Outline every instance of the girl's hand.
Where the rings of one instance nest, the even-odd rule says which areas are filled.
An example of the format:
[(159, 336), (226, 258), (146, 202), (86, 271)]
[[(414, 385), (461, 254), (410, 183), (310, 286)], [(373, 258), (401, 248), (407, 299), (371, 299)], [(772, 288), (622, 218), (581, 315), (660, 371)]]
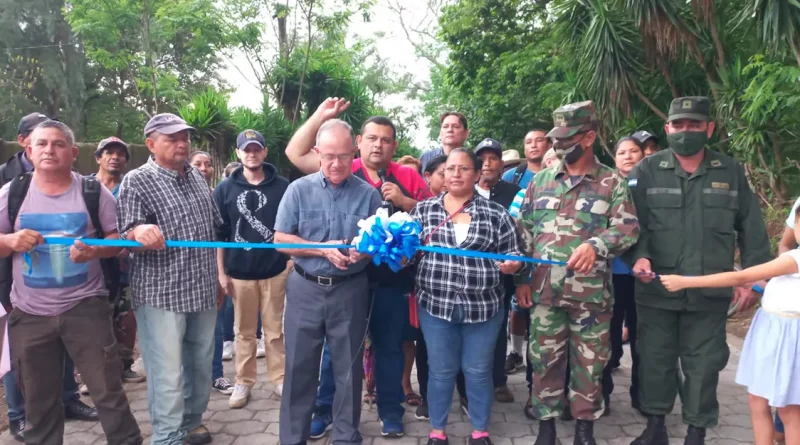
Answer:
[(677, 275), (662, 275), (660, 278), (662, 283), (667, 290), (674, 292), (682, 290), (686, 288), (687, 286), (685, 277)]

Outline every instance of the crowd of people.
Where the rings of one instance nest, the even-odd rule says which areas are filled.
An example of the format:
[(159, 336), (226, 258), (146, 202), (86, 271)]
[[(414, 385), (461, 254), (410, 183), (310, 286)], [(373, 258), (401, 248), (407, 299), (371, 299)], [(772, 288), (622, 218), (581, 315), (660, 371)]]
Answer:
[[(285, 155), (305, 176), (290, 183), (267, 161), (268, 145), (258, 130), (244, 130), (236, 139), (237, 162), (228, 165), (218, 185), (211, 154), (191, 150), (191, 126), (168, 112), (151, 117), (144, 129), (149, 161), (123, 175), (131, 154), (125, 141), (111, 137), (97, 145), (98, 174), (83, 177), (72, 169), (78, 153), (70, 128), (37, 112), (22, 118), (17, 133), (22, 150), (0, 168), (0, 258), (0, 299), (7, 310), (13, 372), (4, 375), (12, 436), (29, 444), (61, 444), (65, 417), (100, 421), (109, 444), (138, 444), (144, 442), (121, 383), (147, 381), (153, 444), (207, 444), (213, 437), (202, 421), (212, 389), (228, 395), (231, 410), (247, 406), (257, 379), (257, 358), (265, 357), (268, 384), (281, 399), (279, 433), (283, 445), (301, 445), (330, 433), (334, 444), (359, 444), (362, 403), (376, 403), (382, 436), (403, 437), (405, 405), (415, 406), (417, 419), (430, 419), (429, 445), (448, 445), (447, 425), (455, 389), (472, 428), (469, 445), (491, 445), (489, 426), (493, 403), (514, 402), (506, 377), (525, 368), (529, 391), (523, 413), (539, 423), (536, 445), (557, 443), (556, 419), (575, 420), (574, 444), (594, 445), (594, 423), (611, 412), (612, 371), (620, 366), (624, 342), (629, 342), (633, 361), (629, 404), (648, 418), (646, 428), (631, 445), (668, 445), (665, 418), (680, 395), (687, 445), (704, 444), (706, 431), (719, 421), (716, 382), (729, 357), (724, 325), (732, 299), (743, 310), (765, 295), (745, 344), (736, 381), (748, 388), (756, 444), (771, 444), (779, 423), (788, 443), (800, 443), (800, 403), (793, 385), (800, 310), (789, 296), (798, 276), (796, 204), (788, 220), (778, 259), (773, 259), (760, 209), (738, 161), (706, 147), (714, 131), (709, 100), (700, 96), (673, 100), (665, 127), (667, 150), (651, 132), (639, 131), (616, 142), (613, 168), (602, 164), (594, 152), (599, 122), (591, 101), (564, 105), (553, 112), (553, 129), (531, 129), (524, 137), (523, 157), (489, 136), (469, 150), (467, 116), (446, 112), (440, 119), (440, 148), (394, 161), (398, 143), (394, 122), (380, 115), (365, 120), (358, 134), (340, 116), (350, 105), (344, 98), (328, 98), (294, 134)], [(421, 225), (420, 242), (426, 246), (504, 255), (504, 261), (427, 250), (405, 260), (399, 273), (351, 247), (361, 221), (378, 212), (405, 212)], [(279, 248), (180, 248), (172, 241), (280, 244)], [(82, 242), (83, 237), (136, 241), (132, 248)], [(95, 407), (81, 403), (73, 369), (77, 368)], [(234, 360), (235, 382), (223, 377), (222, 360)], [(132, 370), (137, 339), (146, 375)], [(731, 273), (737, 246), (744, 270)], [(75, 239), (71, 246), (52, 242), (57, 237)], [(419, 395), (410, 381), (416, 363)]]

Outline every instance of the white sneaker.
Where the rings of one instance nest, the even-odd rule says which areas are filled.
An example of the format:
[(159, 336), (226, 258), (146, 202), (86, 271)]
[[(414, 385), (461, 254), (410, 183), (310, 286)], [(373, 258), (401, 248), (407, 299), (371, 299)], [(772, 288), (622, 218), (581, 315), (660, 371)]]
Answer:
[(265, 357), (265, 352), (266, 354), (265, 347), (264, 339), (263, 337), (259, 339), (257, 339), (257, 353), (256, 351), (257, 358), (261, 358)]
[(90, 393), (88, 388), (87, 385), (84, 384), (80, 386), (79, 391), (81, 395), (89, 395)]
[(278, 383), (280, 384), (275, 385), (274, 390), (275, 394), (276, 394), (280, 397), (282, 397), (283, 388), (284, 384), (282, 383)]
[(234, 355), (234, 343), (231, 341), (226, 341), (223, 343), (222, 360), (224, 361), (228, 361), (233, 359)]
[(234, 388), (233, 392), (229, 400), (229, 407), (233, 409), (243, 408), (247, 403), (249, 399), (250, 395), (250, 388), (244, 385), (236, 384)]

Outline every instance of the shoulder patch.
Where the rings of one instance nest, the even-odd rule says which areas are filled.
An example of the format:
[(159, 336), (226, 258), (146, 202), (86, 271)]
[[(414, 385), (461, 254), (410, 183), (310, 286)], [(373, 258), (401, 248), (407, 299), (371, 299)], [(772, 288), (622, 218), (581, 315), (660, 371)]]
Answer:
[(636, 178), (632, 179), (629, 179), (628, 182), (628, 186), (632, 188), (636, 187), (638, 182), (638, 179)]
[(713, 167), (718, 167), (722, 166), (722, 162), (719, 160), (715, 159), (710, 162), (710, 166)]
[(669, 165), (669, 161), (661, 161), (659, 164), (659, 168), (667, 168)]

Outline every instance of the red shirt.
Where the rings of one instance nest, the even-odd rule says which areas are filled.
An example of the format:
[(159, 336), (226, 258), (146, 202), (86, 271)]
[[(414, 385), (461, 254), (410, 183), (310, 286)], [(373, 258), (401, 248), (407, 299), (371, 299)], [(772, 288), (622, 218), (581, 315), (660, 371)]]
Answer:
[[(421, 175), (417, 171), (410, 167), (400, 165), (392, 161), (387, 169), (386, 174), (395, 178), (405, 190), (411, 194), (411, 198), (417, 201), (421, 201), (432, 196), (428, 187)], [(363, 168), (362, 160), (360, 158), (353, 160), (352, 169), (353, 174), (362, 169), (363, 178), (372, 186), (379, 189), (382, 184), (380, 180), (377, 182), (373, 182), (364, 166)]]

